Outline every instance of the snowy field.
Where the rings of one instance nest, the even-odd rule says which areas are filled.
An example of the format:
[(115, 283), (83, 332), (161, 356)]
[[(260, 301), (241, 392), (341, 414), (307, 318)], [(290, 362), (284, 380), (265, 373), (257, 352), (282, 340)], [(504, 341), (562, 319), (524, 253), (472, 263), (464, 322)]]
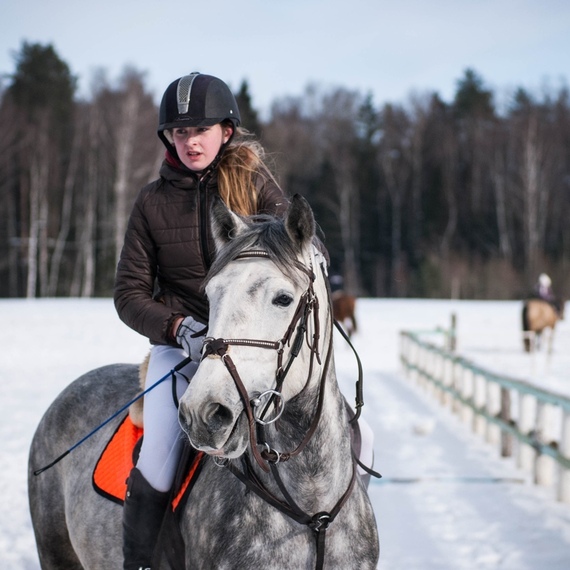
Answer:
[[(430, 399), (400, 377), (398, 357), (398, 332), (403, 329), (422, 330), (448, 325), (453, 312), (458, 318), (458, 351), (484, 367), (527, 380), (561, 393), (570, 394), (570, 322), (560, 322), (552, 356), (523, 354), (520, 333), (520, 302), (493, 302), (360, 299), (357, 306), (360, 331), (354, 338), (365, 369), (365, 416), (375, 432), (376, 467), (385, 479), (371, 482), (370, 491), (379, 526), (382, 551), (380, 568), (384, 570), (561, 570), (570, 568), (570, 506), (556, 503), (548, 491), (529, 485), (525, 476), (464, 428), (457, 419), (435, 405)], [(27, 453), (35, 427), (49, 404), (68, 383), (89, 369), (115, 362), (139, 362), (148, 351), (147, 341), (119, 322), (110, 299), (72, 300), (0, 300), (0, 498), (0, 569), (5, 570), (39, 570), (28, 510), (26, 490)], [(351, 402), (356, 371), (352, 352), (338, 339), (336, 357), (341, 386)], [(417, 427), (428, 425), (427, 433), (418, 436)]]

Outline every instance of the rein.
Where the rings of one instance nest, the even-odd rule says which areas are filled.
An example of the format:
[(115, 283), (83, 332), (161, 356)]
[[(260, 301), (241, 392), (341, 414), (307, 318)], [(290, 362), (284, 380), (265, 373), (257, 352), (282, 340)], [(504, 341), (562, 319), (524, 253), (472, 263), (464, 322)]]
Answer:
[[(331, 331), (323, 368), (320, 379), (317, 408), (308, 430), (299, 444), (293, 451), (285, 453), (273, 450), (265, 440), (265, 425), (276, 422), (283, 411), (284, 404), (276, 405), (275, 400), (282, 403), (281, 388), (294, 360), (298, 355), (308, 334), (307, 325), (312, 312), (313, 322), (313, 335), (311, 341), (307, 338), (307, 344), (311, 352), (309, 368), (305, 388), (311, 379), (315, 359), (321, 364), (318, 344), (320, 339), (319, 304), (313, 288), (315, 276), (312, 270), (301, 266), (310, 279), (308, 288), (301, 297), (291, 321), (283, 337), (277, 341), (247, 339), (205, 338), (202, 358), (220, 357), (235, 384), (243, 404), (248, 421), (251, 451), (255, 460), (264, 472), (271, 473), (284, 498), (279, 498), (269, 491), (256, 475), (249, 459), (245, 458), (245, 467), (243, 472), (227, 460), (216, 464), (227, 467), (248, 488), (264, 500), (297, 522), (308, 526), (315, 534), (317, 551), (316, 570), (321, 570), (324, 565), (326, 531), (350, 496), (356, 480), (356, 466), (353, 460), (352, 476), (347, 489), (330, 512), (322, 511), (312, 516), (302, 510), (285, 487), (276, 465), (300, 454), (312, 438), (318, 426), (323, 411), (326, 380), (332, 355), (333, 336), (332, 326), (333, 320), (331, 311)], [(247, 346), (277, 350), (276, 390), (269, 390), (251, 400), (228, 350), (231, 345)], [(256, 257), (271, 258), (264, 250), (251, 250), (240, 253), (235, 259), (246, 259)], [(263, 419), (273, 403), (278, 411), (269, 421)], [(269, 396), (262, 414), (256, 416), (256, 408), (262, 405), (262, 398)], [(283, 363), (285, 346), (291, 346), (287, 362)], [(261, 452), (259, 446), (265, 446)]]

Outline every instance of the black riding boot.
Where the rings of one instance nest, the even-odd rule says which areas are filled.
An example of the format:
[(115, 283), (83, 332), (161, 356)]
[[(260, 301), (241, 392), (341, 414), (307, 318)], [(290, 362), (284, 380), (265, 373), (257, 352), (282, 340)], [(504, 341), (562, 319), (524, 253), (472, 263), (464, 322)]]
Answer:
[(127, 485), (127, 494), (123, 511), (123, 544), (124, 570), (150, 570), (154, 549), (156, 545), (160, 529), (169, 499), (169, 493), (156, 491), (146, 480), (137, 468), (133, 468), (130, 473)]

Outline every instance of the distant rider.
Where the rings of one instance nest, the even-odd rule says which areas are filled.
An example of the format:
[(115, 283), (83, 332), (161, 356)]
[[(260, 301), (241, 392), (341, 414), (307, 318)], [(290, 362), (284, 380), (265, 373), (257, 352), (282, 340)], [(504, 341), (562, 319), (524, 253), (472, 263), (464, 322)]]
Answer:
[(561, 310), (560, 302), (557, 298), (553, 291), (551, 278), (545, 273), (541, 273), (536, 284), (534, 288), (534, 296), (535, 296), (547, 302), (554, 307), (558, 314), (560, 314)]

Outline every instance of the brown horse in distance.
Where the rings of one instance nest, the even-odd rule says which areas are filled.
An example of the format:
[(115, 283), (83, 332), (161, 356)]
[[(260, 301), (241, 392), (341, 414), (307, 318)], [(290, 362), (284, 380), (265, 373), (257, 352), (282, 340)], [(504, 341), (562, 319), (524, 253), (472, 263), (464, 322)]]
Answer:
[(348, 294), (341, 290), (333, 292), (331, 297), (332, 301), (334, 319), (344, 327), (349, 337), (353, 334), (357, 332), (357, 323), (355, 315), (355, 310), (356, 298), (353, 296)]
[(540, 298), (529, 298), (524, 303), (522, 317), (523, 339), (525, 352), (530, 352), (539, 348), (541, 336), (545, 329), (550, 329), (548, 348), (549, 354), (552, 350), (552, 343), (556, 322), (564, 318), (564, 300), (560, 304), (559, 312), (554, 305)]

